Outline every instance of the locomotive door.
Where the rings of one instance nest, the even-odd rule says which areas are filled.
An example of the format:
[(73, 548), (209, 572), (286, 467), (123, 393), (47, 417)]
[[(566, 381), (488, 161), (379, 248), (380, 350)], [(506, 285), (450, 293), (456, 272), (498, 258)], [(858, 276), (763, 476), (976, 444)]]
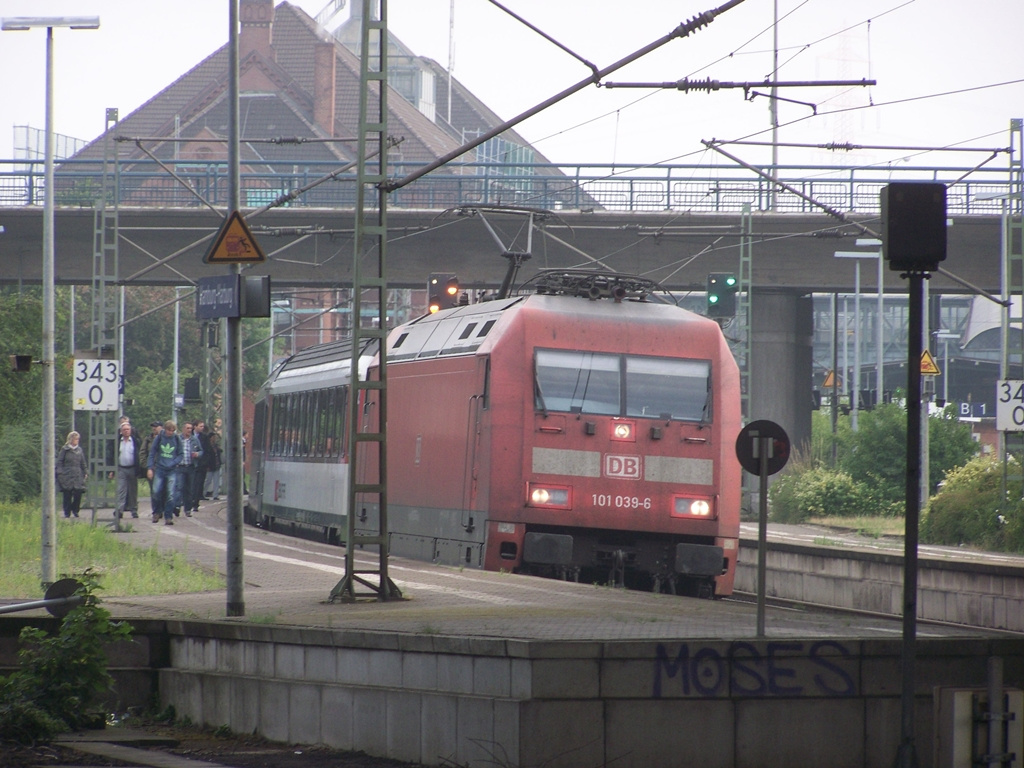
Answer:
[(477, 358), (478, 394), (471, 396), (468, 401), (466, 451), (463, 475), (463, 486), (461, 518), (462, 527), (468, 532), (472, 532), (476, 526), (485, 521), (475, 519), (479, 487), (479, 455), (482, 436), (482, 419), (488, 407), (490, 357)]

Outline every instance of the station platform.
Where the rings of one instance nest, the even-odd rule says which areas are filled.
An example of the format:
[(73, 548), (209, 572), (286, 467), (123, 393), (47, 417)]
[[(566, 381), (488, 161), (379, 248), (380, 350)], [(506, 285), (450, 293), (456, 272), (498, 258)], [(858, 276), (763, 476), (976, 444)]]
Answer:
[[(756, 635), (756, 605), (734, 599), (702, 600), (391, 559), (388, 573), (402, 591), (403, 600), (331, 602), (327, 598), (344, 573), (344, 549), (245, 527), (244, 616), (227, 617), (226, 590), (142, 597), (100, 596), (115, 618), (130, 619), (136, 629), (133, 651), (148, 669), (146, 692), (193, 722), (288, 743), (317, 744), (427, 765), (575, 768), (692, 765), (755, 768), (790, 768), (795, 765), (871, 768), (891, 766), (901, 739), (901, 623), (899, 618), (767, 607), (764, 636)], [(988, 691), (990, 661), (998, 658), (1002, 684), (1017, 702), (1024, 687), (1024, 641), (1019, 633), (920, 623), (915, 642), (914, 717), (920, 765), (945, 766), (971, 738), (972, 700)], [(224, 503), (206, 503), (193, 518), (178, 517), (171, 526), (151, 522), (147, 510), (112, 533), (135, 547), (177, 551), (202, 568), (224, 574), (226, 560)], [(76, 524), (112, 525), (111, 518), (84, 512)], [(372, 564), (370, 554), (358, 553), (358, 568)], [(1024, 711), (1010, 725), (1018, 739)]]
[[(676, 638), (746, 639), (756, 636), (756, 605), (743, 600), (703, 600), (581, 584), (391, 558), (388, 573), (402, 593), (402, 600), (382, 602), (367, 596), (351, 603), (328, 601), (332, 590), (344, 575), (344, 549), (246, 527), (243, 569), (245, 613), (242, 617), (227, 618), (227, 598), (225, 590), (139, 597), (101, 596), (107, 609), (118, 618), (203, 619), (356, 630), (539, 640), (601, 641)], [(134, 547), (181, 553), (192, 563), (212, 572), (226, 574), (225, 502), (206, 502), (194, 517), (178, 516), (173, 527), (151, 522), (148, 508), (140, 509), (140, 518), (122, 520), (123, 531), (115, 534)], [(796, 610), (768, 605), (766, 612), (765, 637), (890, 637), (901, 631), (899, 622), (889, 617)], [(978, 637), (979, 630), (930, 624), (919, 629), (922, 637)], [(357, 568), (374, 567), (376, 554), (357, 553)], [(110, 510), (99, 510), (94, 524), (114, 528)], [(92, 523), (91, 512), (83, 511), (78, 523)]]

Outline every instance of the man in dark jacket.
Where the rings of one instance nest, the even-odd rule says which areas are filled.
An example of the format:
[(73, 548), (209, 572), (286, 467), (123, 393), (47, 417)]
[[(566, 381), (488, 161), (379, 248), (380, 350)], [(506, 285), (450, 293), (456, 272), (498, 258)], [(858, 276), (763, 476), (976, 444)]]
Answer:
[(153, 442), (163, 429), (163, 423), (159, 421), (152, 421), (150, 425), (151, 432), (142, 441), (141, 448), (141, 452), (139, 456), (139, 478), (146, 478), (150, 489), (150, 494), (152, 497), (152, 480), (147, 477), (149, 457)]
[(164, 423), (164, 429), (153, 441), (149, 456), (147, 477), (153, 481), (152, 509), (154, 524), (163, 516), (165, 525), (173, 525), (173, 504), (177, 494), (178, 473), (177, 468), (183, 458), (183, 446), (175, 421), (169, 420)]
[(199, 503), (204, 494), (205, 483), (207, 474), (210, 468), (210, 459), (212, 455), (212, 448), (209, 435), (204, 421), (200, 420), (195, 422), (194, 429), (195, 436), (199, 439), (202, 451), (202, 455), (197, 466), (195, 481), (197, 492), (193, 500), (191, 512), (197, 512)]
[(204, 452), (197, 436), (193, 434), (193, 425), (186, 421), (182, 427), (183, 459), (178, 468), (178, 495), (175, 502), (174, 515), (178, 516), (179, 506), (183, 507), (187, 517), (191, 517), (192, 513), (198, 506), (198, 497), (201, 493), (201, 487), (197, 488), (198, 475), (197, 468), (204, 459)]

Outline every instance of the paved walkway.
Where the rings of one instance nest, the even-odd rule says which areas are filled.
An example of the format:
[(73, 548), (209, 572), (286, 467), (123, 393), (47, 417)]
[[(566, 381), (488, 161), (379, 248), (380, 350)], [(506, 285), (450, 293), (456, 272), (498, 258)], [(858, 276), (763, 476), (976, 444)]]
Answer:
[[(702, 600), (637, 592), (516, 575), (450, 567), (396, 558), (390, 560), (389, 573), (404, 595), (402, 600), (383, 602), (368, 598), (353, 603), (329, 602), (329, 595), (344, 574), (345, 549), (245, 527), (243, 617), (227, 617), (227, 590), (138, 597), (103, 597), (104, 605), (118, 618), (223, 620), (310, 627), (455, 636), (586, 641), (689, 639), (747, 639), (756, 635), (756, 606), (735, 600)], [(204, 503), (196, 516), (177, 518), (173, 527), (151, 522), (146, 499), (138, 519), (126, 519), (123, 532), (114, 532), (110, 510), (99, 510), (95, 522), (133, 546), (180, 552), (196, 565), (221, 574), (226, 574), (225, 501)], [(807, 612), (768, 607), (766, 637), (900, 637), (900, 620)], [(918, 636), (979, 636), (978, 630), (922, 626)], [(377, 554), (358, 553), (357, 568), (374, 567)], [(91, 512), (85, 511), (80, 522), (91, 523)]]

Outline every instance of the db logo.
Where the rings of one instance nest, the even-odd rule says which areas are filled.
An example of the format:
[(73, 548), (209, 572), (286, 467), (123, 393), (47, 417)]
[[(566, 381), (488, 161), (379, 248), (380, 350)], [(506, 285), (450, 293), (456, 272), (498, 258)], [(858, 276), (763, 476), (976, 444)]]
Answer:
[(606, 477), (620, 478), (625, 479), (641, 479), (641, 461), (640, 457), (634, 456), (622, 456), (606, 455), (604, 463), (604, 473)]

